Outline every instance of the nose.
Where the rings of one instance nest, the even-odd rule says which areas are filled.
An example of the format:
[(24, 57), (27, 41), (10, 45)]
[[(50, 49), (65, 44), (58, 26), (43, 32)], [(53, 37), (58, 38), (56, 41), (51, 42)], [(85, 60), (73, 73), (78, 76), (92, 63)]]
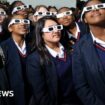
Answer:
[(53, 32), (57, 32), (60, 31), (56, 28), (54, 28)]
[(68, 16), (66, 15), (64, 15), (63, 18), (68, 18)]
[(96, 7), (94, 7), (93, 11), (95, 11), (100, 10)]

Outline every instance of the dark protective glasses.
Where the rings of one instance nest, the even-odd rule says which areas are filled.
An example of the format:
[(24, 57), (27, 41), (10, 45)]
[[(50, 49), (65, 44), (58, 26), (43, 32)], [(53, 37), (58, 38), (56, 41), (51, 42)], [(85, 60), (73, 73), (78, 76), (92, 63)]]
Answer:
[(13, 14), (18, 11), (23, 10), (28, 8), (28, 6), (26, 5), (20, 5), (22, 6), (18, 6), (13, 9), (12, 14)]
[(56, 14), (56, 12), (51, 12), (47, 11), (49, 12), (36, 12), (35, 11), (34, 16), (51, 16)]
[(71, 10), (69, 11), (63, 12), (56, 15), (57, 18), (63, 18), (61, 17), (72, 15), (72, 11)]
[(56, 30), (58, 31), (63, 29), (63, 25), (53, 25), (55, 26), (47, 27), (43, 28), (42, 31), (43, 32), (52, 32)]
[(8, 27), (13, 24), (15, 24), (22, 23), (30, 25), (30, 21), (27, 19), (12, 19), (9, 24)]
[(100, 9), (105, 8), (105, 3), (100, 3), (102, 4), (91, 5), (93, 6), (88, 6), (84, 7), (82, 12), (81, 15), (81, 22), (83, 17), (83, 16), (85, 12), (90, 12), (88, 11), (96, 10)]

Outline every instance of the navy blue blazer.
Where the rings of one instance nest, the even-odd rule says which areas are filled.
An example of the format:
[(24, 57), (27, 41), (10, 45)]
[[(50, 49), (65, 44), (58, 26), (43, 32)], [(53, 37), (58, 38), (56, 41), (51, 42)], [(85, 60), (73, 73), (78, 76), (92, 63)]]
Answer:
[[(5, 67), (7, 74), (10, 86), (10, 89), (14, 91), (14, 104), (12, 105), (26, 105), (25, 100), (26, 102), (25, 98), (24, 87), (25, 89), (24, 84), (24, 82), (22, 74), (22, 70), (21, 63), (19, 55), (18, 50), (12, 38), (10, 38), (8, 39), (2, 43), (1, 44), (1, 48), (2, 46), (6, 59), (6, 67)], [(28, 52), (29, 54), (29, 49), (31, 48), (27, 47), (27, 52), (28, 50), (27, 54)]]
[(73, 55), (73, 66), (72, 70), (73, 74), (73, 78), (75, 85), (75, 87), (77, 91), (78, 96), (80, 97), (84, 104), (85, 105), (105, 105), (105, 70), (104, 70), (101, 62), (95, 49), (92, 38), (90, 33), (85, 35), (84, 35), (79, 42), (75, 45)]
[[(27, 77), (32, 88), (34, 96), (34, 99), (36, 103), (35, 105), (58, 105), (58, 79), (56, 69), (55, 63), (53, 62), (52, 57), (50, 60), (51, 64), (49, 64), (49, 65), (45, 63), (43, 68), (43, 66), (41, 66), (40, 60), (40, 56), (37, 50), (35, 51), (30, 55), (28, 56), (27, 63)], [(75, 101), (78, 102), (82, 103), (78, 100), (78, 99), (77, 97)], [(78, 105), (82, 105), (80, 104), (78, 103)], [(72, 78), (71, 75), (70, 78)], [(72, 75), (72, 70), (71, 73)], [(70, 84), (72, 84), (71, 82)]]

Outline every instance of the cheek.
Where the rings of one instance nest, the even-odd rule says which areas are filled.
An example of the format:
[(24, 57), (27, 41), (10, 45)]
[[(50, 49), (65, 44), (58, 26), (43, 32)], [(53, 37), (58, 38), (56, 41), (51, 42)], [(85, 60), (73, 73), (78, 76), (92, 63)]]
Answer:
[(43, 37), (44, 40), (51, 40), (52, 36), (51, 38), (51, 33), (44, 33), (42, 37)]
[(0, 19), (2, 21), (6, 18), (3, 16), (1, 16)]
[(63, 18), (59, 18), (61, 19), (58, 19), (58, 21), (61, 25), (64, 21)]
[(38, 20), (44, 16), (37, 16), (37, 20)]
[(100, 13), (104, 16), (105, 16), (105, 9), (100, 9)]

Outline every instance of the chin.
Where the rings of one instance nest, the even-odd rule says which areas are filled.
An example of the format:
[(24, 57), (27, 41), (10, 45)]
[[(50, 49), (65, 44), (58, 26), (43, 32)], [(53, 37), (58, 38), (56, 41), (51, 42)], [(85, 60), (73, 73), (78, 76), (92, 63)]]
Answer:
[(59, 39), (55, 39), (54, 42), (56, 43), (60, 41), (60, 37)]
[(65, 27), (69, 26), (69, 23), (66, 23), (62, 25), (66, 26)]

